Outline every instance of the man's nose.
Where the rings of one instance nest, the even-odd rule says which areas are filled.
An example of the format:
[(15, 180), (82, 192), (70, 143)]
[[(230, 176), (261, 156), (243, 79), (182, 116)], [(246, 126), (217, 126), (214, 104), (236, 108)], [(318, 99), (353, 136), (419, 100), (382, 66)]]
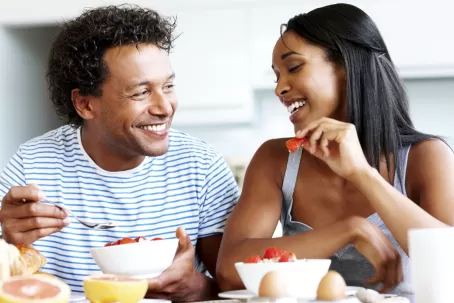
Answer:
[(152, 99), (151, 104), (149, 108), (149, 112), (151, 115), (158, 116), (165, 116), (167, 117), (172, 115), (173, 113), (173, 108), (169, 98), (164, 94), (160, 93), (162, 94), (155, 94)]

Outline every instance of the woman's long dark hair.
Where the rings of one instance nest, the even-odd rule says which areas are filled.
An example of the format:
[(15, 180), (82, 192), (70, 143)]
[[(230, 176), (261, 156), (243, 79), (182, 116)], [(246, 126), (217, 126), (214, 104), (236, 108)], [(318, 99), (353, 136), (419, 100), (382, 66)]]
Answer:
[(377, 27), (371, 18), (362, 10), (352, 5), (346, 4), (335, 4), (318, 8), (307, 13), (298, 15), (290, 19), (285, 26), (285, 32), (290, 31), (294, 32), (310, 43), (326, 48), (327, 59), (336, 64), (341, 64), (345, 67), (347, 82), (348, 122), (355, 125), (364, 154), (370, 165), (380, 170), (380, 156), (385, 155), (389, 175), (391, 162), (393, 159), (400, 181), (405, 173), (397, 155), (398, 150), (403, 146), (438, 137), (420, 132), (415, 129), (409, 113), (408, 98), (403, 84), (395, 68), (385, 43)]

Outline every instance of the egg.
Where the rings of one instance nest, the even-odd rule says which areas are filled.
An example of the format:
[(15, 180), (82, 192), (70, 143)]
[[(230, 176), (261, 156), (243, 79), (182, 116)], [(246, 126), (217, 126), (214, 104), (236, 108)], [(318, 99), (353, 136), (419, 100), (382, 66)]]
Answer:
[(331, 301), (344, 299), (346, 296), (346, 282), (340, 274), (335, 271), (328, 271), (326, 275), (322, 278), (319, 284), (317, 291), (317, 300), (326, 301)]
[(380, 294), (376, 291), (372, 289), (361, 289), (363, 290), (359, 290), (356, 294), (356, 297), (363, 303), (373, 303), (377, 302), (382, 299), (381, 298)]
[(259, 291), (258, 295), (261, 297), (284, 297), (288, 295), (287, 284), (286, 286), (285, 278), (283, 275), (275, 271), (271, 271), (266, 273), (261, 280), (259, 287)]

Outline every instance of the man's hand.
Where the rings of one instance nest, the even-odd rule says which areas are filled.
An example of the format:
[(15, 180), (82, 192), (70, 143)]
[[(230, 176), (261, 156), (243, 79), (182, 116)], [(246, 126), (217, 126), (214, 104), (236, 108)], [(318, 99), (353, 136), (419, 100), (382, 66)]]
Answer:
[(27, 245), (31, 244), (37, 240), (48, 235), (59, 231), (69, 223), (66, 212), (53, 205), (43, 204), (38, 202), (44, 199), (44, 193), (39, 189), (37, 185), (29, 185), (27, 186), (19, 186), (11, 188), (2, 201), (2, 206), (0, 210), (0, 220), (2, 227), (3, 239), (11, 244), (20, 244)]
[(149, 280), (149, 286), (146, 298), (157, 298), (171, 300), (175, 302), (184, 302), (197, 301), (206, 298), (216, 284), (214, 280), (210, 279), (195, 269), (194, 262), (195, 250), (188, 235), (183, 228), (179, 227), (176, 232), (176, 235), (179, 240), (179, 246), (173, 262), (169, 268), (157, 277)]

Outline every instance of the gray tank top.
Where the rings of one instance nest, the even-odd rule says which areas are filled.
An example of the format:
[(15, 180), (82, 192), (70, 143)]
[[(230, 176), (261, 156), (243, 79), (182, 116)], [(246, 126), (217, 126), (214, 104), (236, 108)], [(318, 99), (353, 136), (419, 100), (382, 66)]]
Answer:
[[(332, 262), (330, 268), (342, 274), (348, 286), (359, 286), (378, 290), (381, 285), (368, 285), (365, 281), (369, 278), (374, 276), (375, 272), (374, 268), (366, 258), (357, 251), (353, 245), (349, 244), (331, 257)], [(311, 227), (303, 223), (292, 220), (291, 212), (293, 203), (293, 195), (296, 182), (302, 153), (302, 148), (296, 152), (290, 153), (282, 187), (283, 197), (283, 204), (281, 217), (281, 221), (283, 229), (283, 235), (292, 235), (313, 230)], [(403, 271), (403, 280), (391, 293), (402, 295), (413, 293), (410, 284), (410, 262), (409, 258), (401, 248), (387, 227), (376, 212), (367, 218), (369, 221), (379, 227), (383, 233), (389, 237), (397, 249), (401, 256)], [(410, 146), (406, 146), (399, 150), (398, 155), (401, 166), (402, 174), (402, 182), (398, 182), (397, 173), (396, 169), (394, 186), (397, 190), (406, 196), (405, 186), (401, 187), (401, 183), (405, 185), (405, 174)]]

